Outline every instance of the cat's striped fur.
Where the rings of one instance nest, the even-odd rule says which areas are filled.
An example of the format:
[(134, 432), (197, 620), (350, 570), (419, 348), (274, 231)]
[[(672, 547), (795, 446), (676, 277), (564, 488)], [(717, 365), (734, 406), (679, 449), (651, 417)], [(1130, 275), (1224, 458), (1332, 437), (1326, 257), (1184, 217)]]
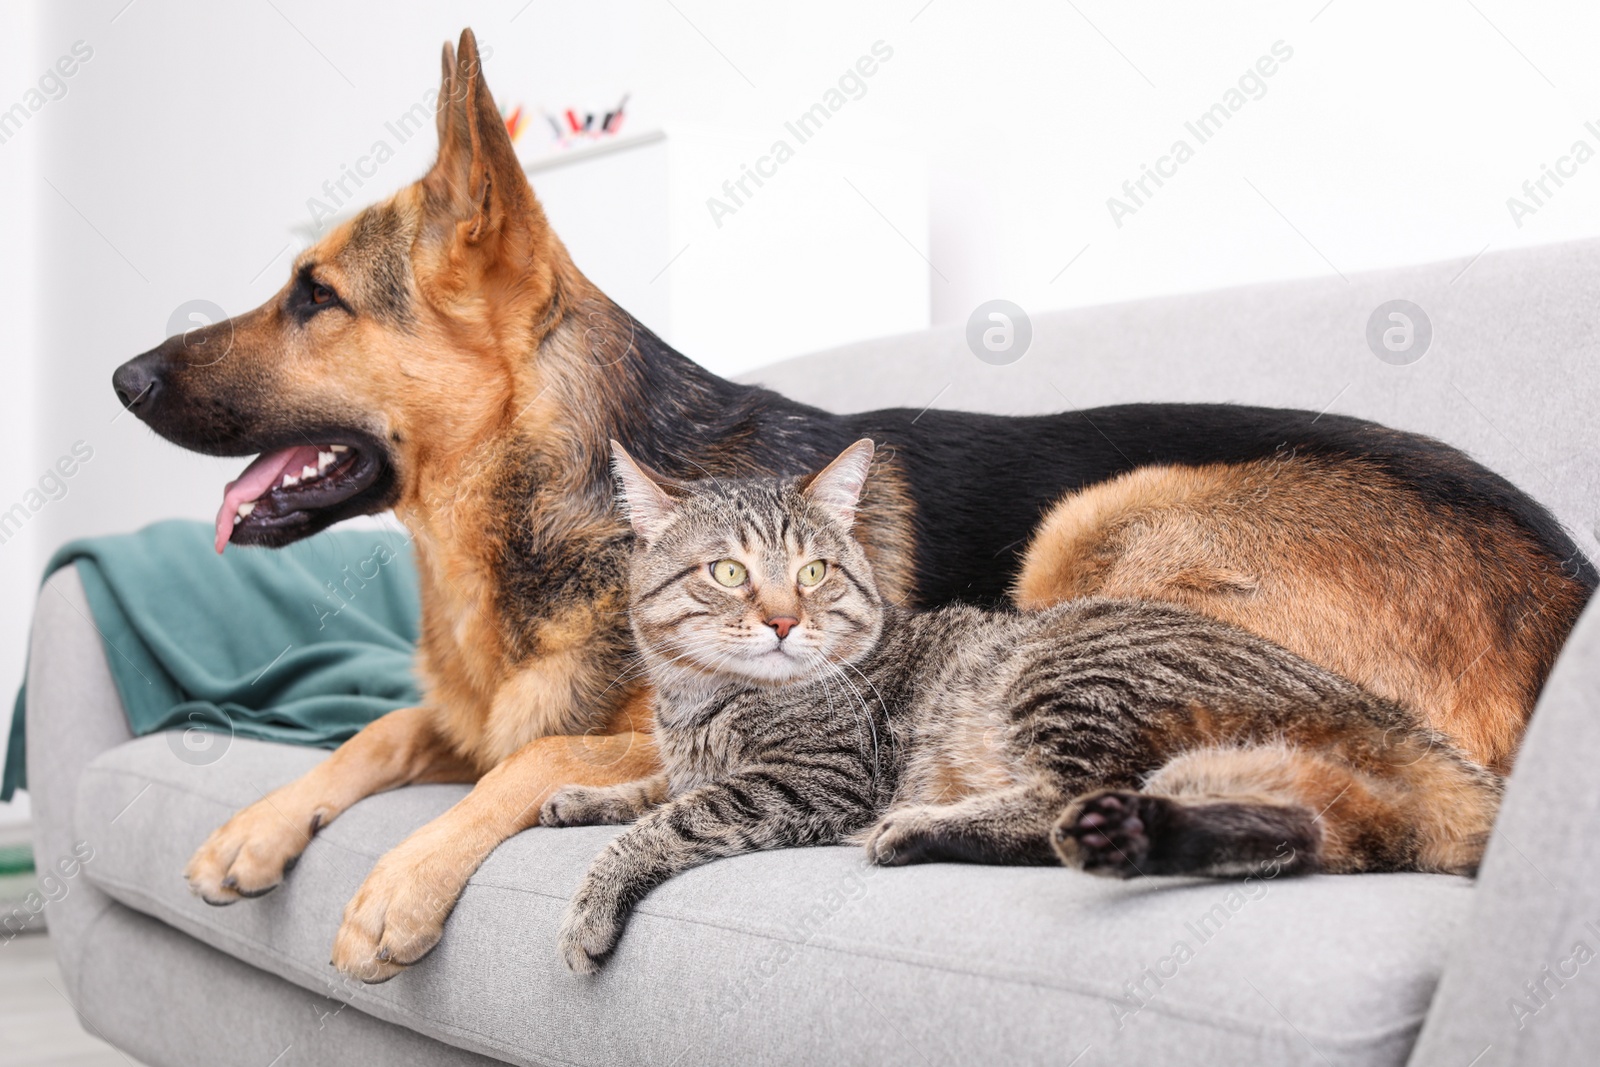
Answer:
[[(656, 733), (664, 774), (622, 787), (565, 789), (546, 802), (544, 825), (639, 821), (604, 850), (578, 889), (562, 932), (562, 954), (575, 970), (591, 972), (614, 946), (633, 904), (667, 877), (711, 859), (770, 848), (860, 840), (875, 864), (939, 860), (1070, 865), (1122, 877), (1153, 874), (1242, 875), (1272, 863), (1281, 872), (1413, 870), (1471, 873), (1480, 859), (1497, 807), (1502, 782), (1412, 715), (1264, 639), (1175, 605), (1085, 598), (1032, 614), (957, 606), (917, 614), (883, 601), (849, 525), (873, 455), (869, 440), (851, 447), (822, 473), (801, 482), (664, 483), (618, 452), (618, 469), (640, 546), (633, 561), (631, 622), (657, 698)], [(824, 579), (808, 586), (796, 577), (816, 559), (826, 563)], [(717, 561), (734, 561), (737, 586), (715, 580)]]

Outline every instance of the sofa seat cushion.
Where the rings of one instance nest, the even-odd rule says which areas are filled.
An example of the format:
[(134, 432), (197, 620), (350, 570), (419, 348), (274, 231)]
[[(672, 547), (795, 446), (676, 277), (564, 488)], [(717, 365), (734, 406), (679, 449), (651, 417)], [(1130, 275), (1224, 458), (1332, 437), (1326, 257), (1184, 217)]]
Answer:
[(1468, 879), (1419, 875), (1289, 878), (1240, 884), (1167, 879), (1115, 882), (1074, 871), (941, 864), (874, 870), (855, 848), (795, 849), (715, 862), (670, 882), (644, 900), (609, 965), (595, 978), (573, 976), (556, 956), (555, 934), (568, 898), (590, 860), (617, 828), (533, 829), (502, 845), (473, 877), (437, 949), (395, 980), (372, 988), (343, 981), (326, 962), (343, 906), (380, 855), (464, 794), (465, 786), (420, 786), (369, 798), (320, 831), (285, 885), (260, 899), (214, 909), (190, 895), (180, 873), (189, 854), (227, 815), (326, 758), (322, 751), (237, 739), (211, 764), (194, 766), (161, 734), (111, 748), (89, 764), (78, 786), (74, 833), (94, 849), (83, 875), (110, 896), (226, 952), (324, 996), (330, 1014), (345, 1004), (449, 1043), (517, 1063), (592, 1065), (819, 1062), (927, 1065), (940, 1062), (1402, 1064), (1426, 1012), (1447, 946), (1461, 925), (1473, 891)]

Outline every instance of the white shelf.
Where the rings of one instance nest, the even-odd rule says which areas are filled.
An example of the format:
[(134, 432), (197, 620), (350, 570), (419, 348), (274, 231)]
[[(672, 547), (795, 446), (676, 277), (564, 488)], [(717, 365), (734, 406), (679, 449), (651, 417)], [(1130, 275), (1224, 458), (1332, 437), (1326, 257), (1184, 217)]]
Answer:
[(662, 141), (667, 137), (664, 130), (652, 130), (615, 136), (601, 140), (585, 142), (566, 149), (555, 149), (545, 154), (523, 163), (524, 170), (531, 176), (612, 153), (627, 151)]

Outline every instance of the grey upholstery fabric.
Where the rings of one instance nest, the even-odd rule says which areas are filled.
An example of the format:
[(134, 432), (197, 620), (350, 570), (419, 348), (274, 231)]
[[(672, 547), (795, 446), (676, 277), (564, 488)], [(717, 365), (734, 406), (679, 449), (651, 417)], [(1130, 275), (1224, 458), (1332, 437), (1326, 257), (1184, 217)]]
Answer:
[(1595, 755), (1600, 752), (1600, 604), (1587, 608), (1546, 686), (1518, 762), (1474, 896), (1469, 919), (1455, 942), (1429, 1019), (1412, 1062), (1420, 1067), (1580, 1064), (1600, 1061), (1600, 848), (1600, 789), (1596, 785)]
[(75, 1002), (89, 928), (112, 903), (83, 876), (87, 867), (78, 866), (74, 849), (83, 839), (74, 833), (72, 814), (82, 767), (98, 754), (130, 740), (131, 734), (75, 567), (58, 571), (42, 588), (34, 616), (30, 646), (27, 720), (29, 789), (34, 815), (34, 845), (36, 868), (59, 878), (65, 894), (47, 904), (44, 911), (69, 996)]
[(331, 998), (298, 987), (230, 957), (165, 924), (114, 903), (99, 913), (84, 943), (79, 963), (78, 1008), (89, 1030), (152, 1067), (270, 1067), (302, 1067), (307, 1064), (397, 1067), (486, 1067), (497, 1062), (380, 1021)]
[[(84, 770), (74, 825), (98, 850), (87, 876), (113, 898), (308, 989), (441, 1039), (519, 1063), (779, 1063), (1068, 1062), (1089, 1045), (1101, 1056), (1083, 1062), (1400, 1064), (1410, 1050), (1444, 956), (1471, 898), (1470, 881), (1440, 876), (1327, 877), (1236, 885), (1179, 881), (1119, 883), (1061, 869), (1003, 869), (951, 864), (874, 871), (849, 848), (792, 850), (717, 862), (673, 881), (647, 898), (610, 966), (595, 980), (568, 974), (555, 953), (555, 930), (574, 884), (613, 829), (531, 830), (500, 847), (475, 876), (437, 949), (409, 972), (380, 987), (345, 988), (326, 964), (342, 906), (380, 854), (463, 794), (463, 786), (416, 787), (368, 799), (320, 832), (285, 886), (258, 900), (218, 909), (191, 897), (177, 874), (191, 850), (232, 811), (324, 758), (323, 752), (238, 740), (210, 766), (189, 766), (157, 735), (110, 749)], [(1144, 980), (1147, 993), (1131, 1000), (1125, 984)]]

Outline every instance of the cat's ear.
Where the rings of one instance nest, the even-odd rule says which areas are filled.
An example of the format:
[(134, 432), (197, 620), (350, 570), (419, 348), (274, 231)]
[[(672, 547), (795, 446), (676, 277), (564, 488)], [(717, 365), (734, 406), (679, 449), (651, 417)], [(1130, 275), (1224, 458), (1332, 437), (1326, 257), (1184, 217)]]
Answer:
[(634, 460), (618, 441), (612, 440), (613, 471), (621, 487), (619, 500), (636, 534), (647, 543), (654, 540), (669, 522), (676, 508), (676, 503), (662, 487), (663, 478)]
[(799, 487), (802, 494), (847, 528), (853, 525), (859, 501), (875, 452), (873, 441), (868, 438), (856, 442), (847, 448), (821, 471), (803, 480)]

